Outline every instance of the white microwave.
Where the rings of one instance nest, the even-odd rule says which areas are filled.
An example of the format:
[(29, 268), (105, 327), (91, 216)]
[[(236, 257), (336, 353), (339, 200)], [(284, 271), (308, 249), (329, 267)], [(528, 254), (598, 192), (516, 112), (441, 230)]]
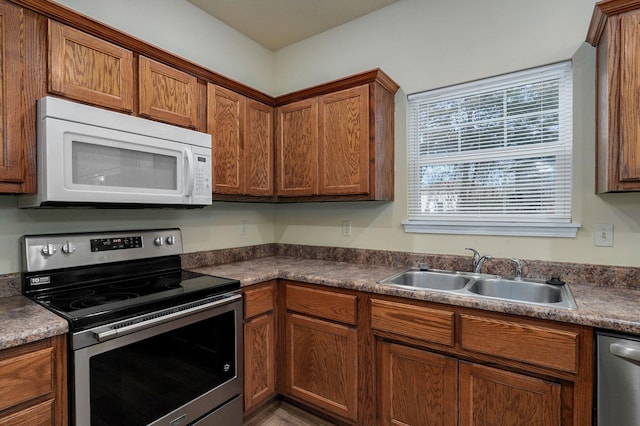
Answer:
[(45, 97), (37, 101), (37, 193), (18, 196), (18, 204), (20, 208), (67, 206), (139, 207), (156, 206), (179, 207), (199, 207), (212, 204), (211, 170), (211, 135), (52, 97)]

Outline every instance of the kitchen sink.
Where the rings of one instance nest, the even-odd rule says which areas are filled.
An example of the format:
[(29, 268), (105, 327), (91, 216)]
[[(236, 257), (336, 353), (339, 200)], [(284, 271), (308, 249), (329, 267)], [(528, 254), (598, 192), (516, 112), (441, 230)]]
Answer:
[(554, 285), (541, 282), (512, 279), (492, 278), (494, 279), (479, 279), (475, 281), (466, 289), (471, 293), (486, 297), (512, 301), (517, 301), (554, 306), (576, 307), (574, 300), (566, 285)]
[(463, 288), (471, 281), (470, 277), (453, 272), (441, 271), (408, 270), (397, 274), (380, 281), (383, 284), (393, 284), (403, 286), (436, 290), (458, 290)]
[(378, 282), (382, 284), (417, 290), (432, 290), (473, 297), (488, 298), (512, 302), (574, 309), (578, 307), (567, 285), (555, 285), (531, 280), (513, 279), (502, 278), (496, 275), (440, 270), (426, 270), (412, 269), (395, 274)]

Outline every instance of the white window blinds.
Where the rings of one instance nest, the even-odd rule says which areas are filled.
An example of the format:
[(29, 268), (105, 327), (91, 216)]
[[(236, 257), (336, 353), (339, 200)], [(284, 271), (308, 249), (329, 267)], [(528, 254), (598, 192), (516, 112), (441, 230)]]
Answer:
[(409, 171), (408, 223), (426, 221), (442, 221), (571, 222), (572, 132), (572, 80), (571, 61), (417, 94), (409, 95)]

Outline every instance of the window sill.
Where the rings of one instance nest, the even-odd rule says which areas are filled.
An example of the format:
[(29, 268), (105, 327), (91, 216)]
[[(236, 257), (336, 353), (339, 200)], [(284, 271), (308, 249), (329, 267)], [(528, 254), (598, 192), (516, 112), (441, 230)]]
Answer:
[(558, 237), (563, 238), (575, 238), (581, 225), (574, 223), (555, 223), (533, 222), (466, 222), (444, 221), (404, 221), (402, 224), (406, 233), (450, 234), (475, 235), (512, 236)]

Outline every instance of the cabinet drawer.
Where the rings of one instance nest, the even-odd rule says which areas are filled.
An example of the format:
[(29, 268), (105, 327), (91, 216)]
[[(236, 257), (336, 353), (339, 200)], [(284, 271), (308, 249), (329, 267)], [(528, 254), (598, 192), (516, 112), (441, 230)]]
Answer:
[(54, 400), (48, 400), (41, 403), (25, 409), (8, 416), (0, 418), (0, 426), (49, 426), (54, 424)]
[(289, 284), (286, 287), (286, 301), (287, 309), (290, 310), (326, 319), (353, 325), (357, 322), (356, 312), (357, 296), (320, 290)]
[(454, 312), (429, 308), (408, 304), (376, 299), (371, 299), (371, 325), (373, 329), (422, 340), (452, 346), (454, 342)]
[(245, 301), (245, 319), (248, 319), (263, 313), (273, 310), (273, 284), (262, 286), (255, 288), (251, 288), (244, 291)]
[(577, 369), (578, 333), (541, 326), (505, 320), (492, 319), (462, 314), (461, 319), (461, 347), (464, 349), (496, 356), (507, 359), (574, 373)]
[(11, 358), (0, 360), (0, 382), (2, 385), (0, 388), (0, 411), (18, 404), (35, 398), (44, 395), (53, 391), (53, 348), (45, 348), (36, 351), (16, 356)]

